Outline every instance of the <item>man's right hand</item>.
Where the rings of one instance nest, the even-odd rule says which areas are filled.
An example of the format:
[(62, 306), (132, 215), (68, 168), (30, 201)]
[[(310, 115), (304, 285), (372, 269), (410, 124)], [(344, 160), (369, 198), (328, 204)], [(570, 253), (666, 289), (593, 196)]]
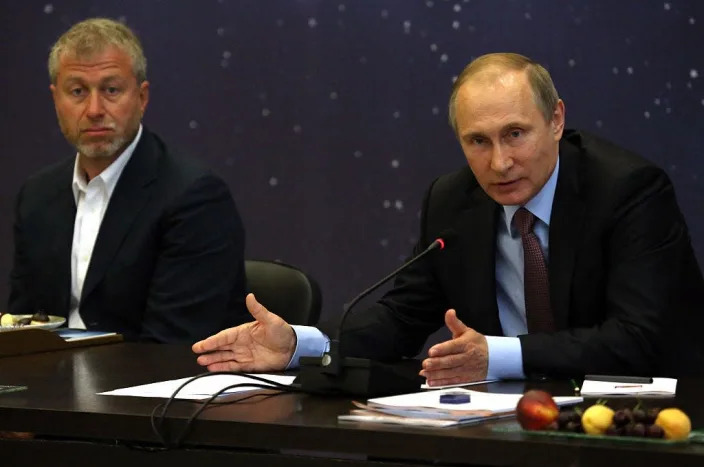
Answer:
[(249, 312), (254, 317), (254, 321), (235, 327), (227, 329), (194, 344), (192, 349), (196, 354), (200, 354), (197, 359), (198, 364), (206, 366), (209, 371), (232, 371), (249, 372), (280, 371), (285, 369), (293, 354), (296, 344), (296, 336), (291, 326), (276, 314), (269, 312), (251, 293), (246, 296), (246, 304)]

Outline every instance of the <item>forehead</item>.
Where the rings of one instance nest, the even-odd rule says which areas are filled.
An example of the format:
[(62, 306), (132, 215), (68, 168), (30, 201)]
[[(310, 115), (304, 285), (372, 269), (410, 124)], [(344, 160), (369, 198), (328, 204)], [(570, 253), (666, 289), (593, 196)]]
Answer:
[(109, 75), (116, 75), (125, 77), (134, 76), (131, 57), (123, 50), (115, 46), (108, 46), (101, 49), (85, 52), (67, 51), (60, 56), (57, 77), (58, 80), (62, 80), (74, 78), (82, 78), (101, 77)]
[(461, 85), (458, 91), (455, 106), (458, 130), (461, 134), (467, 131), (489, 131), (511, 122), (529, 122), (537, 118), (542, 118), (534, 98), (532, 89), (524, 71), (490, 69), (477, 73)]

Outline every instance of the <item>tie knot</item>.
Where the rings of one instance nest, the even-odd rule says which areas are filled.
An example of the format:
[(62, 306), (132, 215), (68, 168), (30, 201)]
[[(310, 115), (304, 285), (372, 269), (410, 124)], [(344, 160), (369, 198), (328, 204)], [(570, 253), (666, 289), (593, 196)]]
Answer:
[(514, 214), (514, 222), (522, 237), (529, 233), (531, 233), (536, 219), (534, 215), (524, 207), (522, 207)]

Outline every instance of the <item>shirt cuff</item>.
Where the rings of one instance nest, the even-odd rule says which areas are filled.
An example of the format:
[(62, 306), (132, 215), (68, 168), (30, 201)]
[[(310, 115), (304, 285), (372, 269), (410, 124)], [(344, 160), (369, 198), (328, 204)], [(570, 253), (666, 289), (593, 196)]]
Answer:
[(520, 339), (516, 337), (490, 336), (485, 336), (487, 341), (488, 351), (488, 362), (487, 379), (525, 379), (522, 363), (522, 351)]
[(299, 358), (311, 356), (319, 357), (329, 350), (329, 338), (317, 328), (311, 326), (291, 325), (296, 336), (296, 347), (286, 369), (293, 369), (299, 367)]

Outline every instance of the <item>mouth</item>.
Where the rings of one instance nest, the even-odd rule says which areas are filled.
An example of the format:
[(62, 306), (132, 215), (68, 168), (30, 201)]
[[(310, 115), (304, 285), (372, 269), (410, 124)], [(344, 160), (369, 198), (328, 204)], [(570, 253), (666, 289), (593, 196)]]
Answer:
[(113, 132), (114, 131), (112, 128), (106, 127), (92, 127), (90, 128), (83, 129), (82, 128), (81, 133), (89, 136), (103, 136)]
[(521, 179), (517, 179), (515, 180), (508, 181), (502, 182), (498, 182), (494, 184), (496, 186), (500, 188), (509, 188), (515, 186), (520, 180)]

